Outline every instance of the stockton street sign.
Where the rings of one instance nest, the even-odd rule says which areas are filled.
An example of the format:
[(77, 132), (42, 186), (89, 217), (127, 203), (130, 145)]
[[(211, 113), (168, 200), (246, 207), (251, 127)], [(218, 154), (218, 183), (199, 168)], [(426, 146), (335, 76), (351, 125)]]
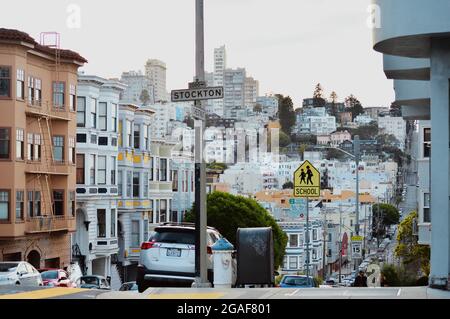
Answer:
[(223, 87), (206, 87), (202, 88), (198, 88), (179, 90), (173, 90), (171, 93), (171, 102), (181, 102), (201, 100), (218, 99), (222, 99), (224, 96), (224, 91)]

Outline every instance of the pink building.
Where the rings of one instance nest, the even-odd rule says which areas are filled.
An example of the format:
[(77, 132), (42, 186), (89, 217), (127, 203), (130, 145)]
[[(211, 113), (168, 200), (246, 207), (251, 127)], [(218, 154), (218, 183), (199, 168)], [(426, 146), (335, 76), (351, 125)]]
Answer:
[(335, 132), (330, 135), (332, 145), (338, 145), (347, 140), (350, 141), (352, 140), (351, 135), (347, 130), (343, 131), (339, 131)]

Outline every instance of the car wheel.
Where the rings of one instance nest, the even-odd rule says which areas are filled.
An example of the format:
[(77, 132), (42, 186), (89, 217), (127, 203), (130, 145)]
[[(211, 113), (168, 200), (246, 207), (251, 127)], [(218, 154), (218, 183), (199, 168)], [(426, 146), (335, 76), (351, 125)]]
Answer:
[(144, 280), (141, 281), (137, 283), (138, 287), (139, 294), (140, 293), (142, 293), (150, 287), (150, 283), (148, 281)]

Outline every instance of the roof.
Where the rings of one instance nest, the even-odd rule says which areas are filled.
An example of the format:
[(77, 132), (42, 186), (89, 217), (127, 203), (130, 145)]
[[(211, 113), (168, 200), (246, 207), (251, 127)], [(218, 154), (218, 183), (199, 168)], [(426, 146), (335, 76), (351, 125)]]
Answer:
[[(33, 45), (34, 49), (42, 53), (50, 54), (54, 55), (57, 49), (46, 46), (44, 46), (35, 41), (31, 36), (24, 32), (18, 30), (12, 29), (0, 28), (0, 41), (6, 41), (23, 42)], [(60, 49), (59, 52), (62, 59), (74, 60), (78, 62), (84, 63), (88, 62), (86, 59), (76, 52), (70, 50), (64, 49)]]

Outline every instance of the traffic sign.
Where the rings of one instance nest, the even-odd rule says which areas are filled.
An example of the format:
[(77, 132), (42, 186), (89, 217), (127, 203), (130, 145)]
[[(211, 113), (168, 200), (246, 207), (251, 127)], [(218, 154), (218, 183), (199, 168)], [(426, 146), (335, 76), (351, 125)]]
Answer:
[(351, 239), (352, 242), (362, 242), (363, 240), (363, 236), (352, 236)]
[(206, 112), (201, 108), (196, 106), (193, 106), (193, 117), (196, 119), (201, 120), (205, 120), (206, 116)]
[(301, 198), (315, 198), (320, 197), (320, 173), (309, 161), (305, 161), (294, 173), (294, 197)]
[(171, 102), (179, 102), (192, 101), (201, 100), (218, 99), (222, 99), (224, 96), (224, 91), (223, 87), (206, 87), (202, 88), (198, 88), (179, 90), (175, 90), (171, 91)]
[(362, 258), (362, 243), (360, 242), (353, 242), (351, 243), (352, 249), (352, 259), (358, 259)]

